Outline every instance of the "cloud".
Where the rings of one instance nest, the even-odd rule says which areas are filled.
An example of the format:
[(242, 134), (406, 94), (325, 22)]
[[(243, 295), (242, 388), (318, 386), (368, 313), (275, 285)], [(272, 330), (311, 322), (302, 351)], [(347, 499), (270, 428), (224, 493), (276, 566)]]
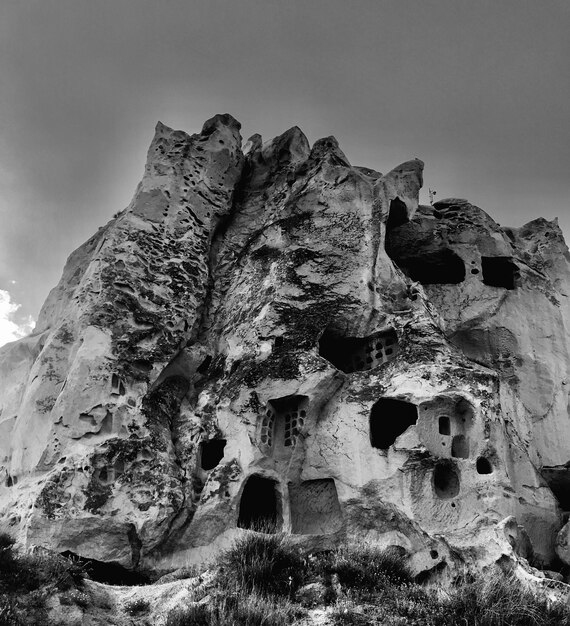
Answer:
[(30, 316), (26, 317), (18, 316), (18, 311), (21, 307), (21, 305), (13, 302), (8, 291), (0, 289), (0, 346), (23, 337), (32, 332), (35, 326), (35, 320)]

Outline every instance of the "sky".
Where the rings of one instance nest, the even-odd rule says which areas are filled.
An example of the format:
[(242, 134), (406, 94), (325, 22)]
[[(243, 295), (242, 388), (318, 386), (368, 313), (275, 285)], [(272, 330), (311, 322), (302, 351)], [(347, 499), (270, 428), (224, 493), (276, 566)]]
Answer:
[(519, 226), (537, 217), (558, 218), (570, 242), (570, 1), (560, 0), (0, 0), (0, 345), (29, 332), (50, 289), (58, 283), (67, 256), (129, 202), (143, 171), (146, 154), (157, 121), (193, 134), (215, 113), (230, 113), (241, 122), (244, 139), (258, 131), (266, 140), (297, 124), (311, 141), (334, 134), (351, 163), (387, 172), (401, 162), (418, 157), (426, 163), (421, 201), (427, 204), (429, 187), (440, 197), (464, 197), (485, 210), (503, 225)]

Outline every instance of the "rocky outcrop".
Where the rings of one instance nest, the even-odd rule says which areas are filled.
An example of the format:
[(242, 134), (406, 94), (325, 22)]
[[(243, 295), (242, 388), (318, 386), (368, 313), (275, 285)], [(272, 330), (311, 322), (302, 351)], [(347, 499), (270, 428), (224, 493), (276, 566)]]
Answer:
[(317, 550), (347, 538), (404, 547), (418, 573), (521, 557), (546, 566), (555, 562), (555, 540), (569, 504), (563, 495), (570, 455), (568, 408), (570, 258), (557, 223), (538, 219), (519, 229), (500, 228), (484, 211), (458, 198), (418, 207), (423, 163), (413, 159), (384, 174), (351, 165), (332, 136), (310, 144), (297, 127), (266, 143), (256, 134), (241, 149), (240, 124), (227, 114), (208, 120), (200, 134), (190, 136), (159, 124), (149, 150), (145, 173), (130, 205), (69, 257), (62, 279), (45, 303), (34, 335), (1, 348), (0, 486), (1, 521), (28, 543), (42, 543), (92, 559), (115, 562), (127, 568), (172, 568), (207, 559), (239, 534), (262, 526), (280, 529)]

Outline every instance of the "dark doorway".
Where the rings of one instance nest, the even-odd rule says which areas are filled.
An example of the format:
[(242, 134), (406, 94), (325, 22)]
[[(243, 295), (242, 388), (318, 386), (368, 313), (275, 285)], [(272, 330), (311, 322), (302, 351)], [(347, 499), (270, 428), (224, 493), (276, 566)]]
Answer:
[(449, 249), (444, 249), (434, 252), (428, 252), (414, 259), (403, 259), (398, 263), (403, 271), (413, 280), (425, 284), (458, 284), (464, 281), (466, 273), (464, 262), (456, 253)]
[(212, 362), (212, 357), (209, 355), (207, 355), (199, 366), (198, 366), (196, 371), (201, 374), (205, 375), (207, 372)]
[(450, 420), (449, 416), (444, 415), (439, 417), (439, 433), (443, 435), (449, 435), (451, 434), (450, 425)]
[(319, 354), (330, 362), (335, 367), (346, 373), (369, 370), (379, 366), (393, 359), (398, 351), (398, 336), (393, 328), (388, 329), (365, 338), (347, 337), (342, 337), (327, 329), (319, 339)]
[(404, 202), (397, 197), (391, 201), (390, 206), (389, 215), (386, 226), (388, 230), (401, 225), (409, 221), (407, 208)]
[(463, 458), (465, 459), (469, 457), (469, 444), (467, 439), (463, 434), (453, 436), (452, 442), (451, 455), (458, 458)]
[(484, 457), (479, 457), (476, 462), (476, 469), (479, 474), (491, 474), (493, 471), (490, 461)]
[(434, 490), (437, 496), (442, 499), (449, 499), (455, 497), (460, 492), (460, 482), (458, 473), (454, 465), (448, 461), (442, 461), (436, 465), (433, 474), (433, 482)]
[(483, 281), (486, 285), (503, 288), (511, 290), (516, 287), (516, 281), (519, 275), (518, 269), (510, 257), (482, 257), (481, 261), (483, 276)]
[(407, 430), (412, 425), (416, 424), (417, 420), (417, 407), (413, 404), (402, 400), (383, 398), (373, 405), (370, 417), (370, 440), (373, 447), (381, 449), (386, 449), (393, 445), (397, 438)]
[(570, 512), (570, 468), (565, 466), (556, 466), (552, 467), (543, 467), (540, 472), (556, 498), (563, 512)]
[(93, 559), (82, 557), (70, 551), (65, 551), (61, 553), (63, 557), (68, 558), (79, 564), (92, 580), (109, 585), (128, 586), (143, 585), (151, 583), (150, 578), (146, 574), (128, 569), (115, 562), (104, 562)]
[(213, 439), (208, 441), (204, 441), (200, 443), (200, 458), (201, 468), (204, 470), (209, 471), (215, 468), (223, 458), (226, 441), (225, 439)]
[(238, 522), (238, 527), (268, 533), (273, 533), (280, 529), (281, 523), (278, 497), (276, 488), (277, 486), (276, 481), (255, 475), (248, 478), (244, 487), (240, 503)]

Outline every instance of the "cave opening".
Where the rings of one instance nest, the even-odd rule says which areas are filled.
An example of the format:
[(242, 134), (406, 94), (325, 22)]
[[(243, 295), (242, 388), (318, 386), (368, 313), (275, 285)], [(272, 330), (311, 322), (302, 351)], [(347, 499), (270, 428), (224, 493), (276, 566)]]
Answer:
[(407, 208), (404, 202), (397, 197), (390, 202), (390, 206), (388, 219), (386, 225), (387, 230), (394, 228), (403, 224), (409, 221)]
[(227, 442), (226, 439), (213, 439), (206, 441), (202, 441), (200, 444), (200, 463), (202, 470), (209, 471), (215, 468), (221, 461), (224, 455), (224, 450)]
[(441, 415), (438, 420), (440, 434), (449, 436), (451, 434), (450, 417), (446, 415)]
[(61, 555), (79, 564), (90, 578), (97, 582), (117, 586), (128, 586), (145, 585), (151, 582), (149, 576), (137, 571), (130, 570), (115, 562), (105, 562), (80, 556), (70, 551), (63, 551)]
[(281, 528), (281, 510), (276, 481), (257, 475), (252, 475), (246, 481), (240, 502), (238, 521), (238, 527), (266, 533), (275, 533)]
[(459, 475), (454, 465), (448, 461), (440, 461), (435, 467), (433, 473), (433, 484), (434, 490), (437, 496), (442, 499), (449, 499), (455, 497), (460, 492), (460, 484)]
[(423, 444), (437, 457), (468, 459), (472, 445), (470, 435), (473, 424), (473, 407), (465, 398), (455, 395), (449, 396), (437, 396), (421, 404), (421, 419), (418, 423), (418, 434)]
[(559, 504), (563, 512), (570, 512), (570, 468), (565, 466), (544, 466), (541, 470), (541, 474), (545, 480)]
[(126, 392), (124, 384), (120, 378), (117, 374), (113, 373), (111, 380), (111, 395), (118, 395), (120, 396), (125, 395)]
[(513, 262), (511, 257), (482, 257), (481, 262), (484, 284), (495, 287), (504, 288), (510, 290), (515, 289), (517, 280), (519, 276), (518, 267)]
[(450, 249), (445, 248), (440, 250), (432, 252), (428, 252), (418, 257), (411, 259), (403, 259), (398, 263), (403, 271), (413, 280), (425, 285), (434, 284), (458, 284), (464, 281), (466, 274), (465, 265), (460, 256)]
[(327, 360), (336, 368), (346, 373), (351, 373), (372, 369), (390, 361), (397, 355), (399, 347), (397, 333), (392, 327), (365, 338), (349, 337), (343, 337), (332, 331), (326, 329), (319, 341), (319, 355)]
[(395, 443), (396, 439), (406, 431), (411, 426), (416, 424), (418, 416), (416, 405), (406, 401), (388, 398), (382, 398), (373, 405), (370, 415), (370, 440), (372, 447), (385, 450)]
[(454, 436), (452, 440), (452, 444), (451, 453), (452, 457), (460, 458), (465, 459), (469, 457), (469, 445), (468, 440), (464, 434), (460, 434)]
[(211, 355), (207, 355), (200, 364), (197, 368), (196, 371), (200, 374), (204, 375), (207, 373), (210, 366), (213, 360)]
[(476, 463), (476, 467), (477, 473), (482, 475), (491, 474), (493, 471), (492, 466), (489, 460), (485, 457), (478, 457)]

